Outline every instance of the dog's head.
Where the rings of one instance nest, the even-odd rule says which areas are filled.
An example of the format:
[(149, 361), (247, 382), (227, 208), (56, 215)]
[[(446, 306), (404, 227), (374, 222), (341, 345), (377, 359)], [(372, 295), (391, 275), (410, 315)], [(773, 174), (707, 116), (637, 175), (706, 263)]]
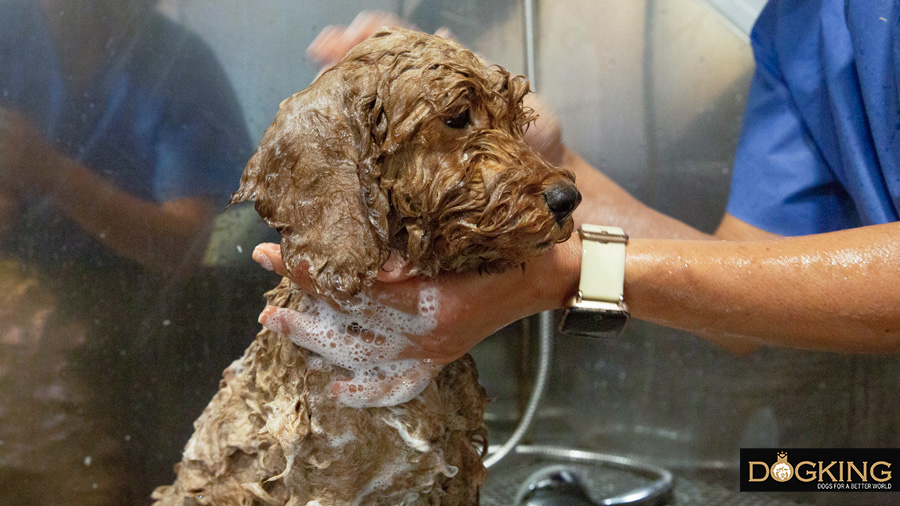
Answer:
[(412, 273), (433, 276), (440, 272), (475, 269), (491, 273), (516, 266), (570, 236), (573, 228), (572, 212), (580, 200), (571, 172), (549, 165), (523, 141), (523, 131), (533, 118), (521, 101), (530, 88), (526, 79), (484, 62), (451, 40), (403, 29), (382, 30), (353, 49), (339, 64), (322, 74), (311, 86), (284, 101), (255, 154), (248, 163), (232, 202), (253, 200), (262, 218), (281, 233), (284, 262), (292, 270), (304, 259), (318, 291), (340, 298), (354, 294), (374, 279), (393, 250), (408, 263)]

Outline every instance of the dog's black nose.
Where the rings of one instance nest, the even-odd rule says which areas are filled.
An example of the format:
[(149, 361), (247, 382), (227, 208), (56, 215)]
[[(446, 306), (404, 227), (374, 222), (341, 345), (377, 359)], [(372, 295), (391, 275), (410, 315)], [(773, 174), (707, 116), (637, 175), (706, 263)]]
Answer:
[(562, 223), (570, 216), (581, 201), (582, 196), (573, 183), (562, 183), (551, 187), (544, 191), (544, 197), (549, 208), (558, 223)]

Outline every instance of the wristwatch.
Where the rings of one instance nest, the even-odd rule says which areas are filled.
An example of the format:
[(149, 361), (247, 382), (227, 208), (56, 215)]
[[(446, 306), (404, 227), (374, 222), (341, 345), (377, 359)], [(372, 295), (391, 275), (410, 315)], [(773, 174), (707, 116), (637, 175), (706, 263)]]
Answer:
[(564, 334), (598, 338), (603, 337), (614, 338), (621, 334), (630, 317), (623, 296), (625, 261), (625, 248), (628, 237), (621, 228), (584, 224), (577, 230), (582, 241), (582, 261), (579, 288), (578, 293), (570, 300), (562, 318), (559, 329)]

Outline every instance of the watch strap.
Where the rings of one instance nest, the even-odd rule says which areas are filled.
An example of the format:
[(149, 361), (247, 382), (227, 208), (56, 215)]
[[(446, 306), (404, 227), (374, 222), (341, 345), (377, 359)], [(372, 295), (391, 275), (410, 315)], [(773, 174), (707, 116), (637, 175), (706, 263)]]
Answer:
[(579, 288), (579, 298), (584, 301), (602, 302), (616, 304), (623, 304), (625, 261), (625, 250), (628, 237), (621, 228), (615, 227), (591, 225), (586, 224), (579, 227), (579, 234), (582, 240), (582, 261)]
[(564, 312), (560, 324), (560, 331), (567, 335), (601, 338), (614, 338), (621, 334), (630, 317), (624, 299), (624, 283), (625, 249), (628, 237), (621, 228), (591, 225), (583, 225), (577, 230), (582, 240), (582, 262), (579, 289)]

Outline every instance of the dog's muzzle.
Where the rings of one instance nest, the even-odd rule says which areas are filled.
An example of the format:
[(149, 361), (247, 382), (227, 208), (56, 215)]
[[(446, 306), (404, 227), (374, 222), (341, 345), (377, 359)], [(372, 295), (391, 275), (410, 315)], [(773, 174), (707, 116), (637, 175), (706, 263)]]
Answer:
[(558, 224), (564, 223), (572, 214), (581, 201), (582, 196), (573, 183), (560, 183), (551, 187), (544, 191), (544, 197), (548, 207), (554, 216), (555, 220)]

